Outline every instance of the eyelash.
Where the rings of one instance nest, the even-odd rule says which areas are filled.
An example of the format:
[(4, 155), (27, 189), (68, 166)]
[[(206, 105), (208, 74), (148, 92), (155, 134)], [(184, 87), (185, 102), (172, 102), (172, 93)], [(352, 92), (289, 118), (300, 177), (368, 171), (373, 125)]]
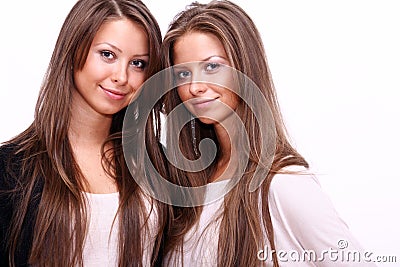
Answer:
[[(219, 68), (220, 67), (220, 63), (214, 62), (210, 62), (206, 64), (205, 67), (205, 68), (208, 72), (212, 72)], [(209, 67), (213, 67), (212, 68), (211, 70), (207, 70)]]
[(186, 78), (190, 77), (191, 73), (190, 71), (178, 71), (176, 75), (178, 79), (188, 79)]
[[(114, 59), (115, 59), (116, 56), (115, 55), (113, 52), (106, 50), (102, 50), (101, 52), (100, 50), (100, 54), (106, 61), (110, 61)], [(109, 58), (109, 56), (112, 56), (112, 58)]]
[[(133, 60), (131, 61), (131, 65), (135, 66), (137, 68), (143, 69), (142, 70), (146, 68), (148, 63), (144, 60), (140, 60), (136, 59), (137, 60)], [(140, 64), (140, 66), (138, 66), (136, 65)]]
[[(101, 57), (107, 62), (111, 62), (115, 60), (116, 59), (116, 55), (112, 51), (106, 50), (101, 50), (100, 53)], [(148, 64), (145, 60), (137, 59), (130, 61), (129, 64), (136, 68), (138, 68), (142, 70), (146, 68)], [(110, 57), (111, 55), (111, 59)], [(138, 66), (139, 65), (141, 66)]]
[[(221, 65), (220, 63), (214, 62), (207, 62), (204, 66), (204, 70), (208, 73), (213, 73), (217, 71)], [(191, 72), (188, 70), (183, 70), (185, 71), (180, 71), (176, 73), (176, 77), (180, 80), (188, 79), (191, 76)], [(211, 69), (208, 68), (212, 67), (211, 68)]]

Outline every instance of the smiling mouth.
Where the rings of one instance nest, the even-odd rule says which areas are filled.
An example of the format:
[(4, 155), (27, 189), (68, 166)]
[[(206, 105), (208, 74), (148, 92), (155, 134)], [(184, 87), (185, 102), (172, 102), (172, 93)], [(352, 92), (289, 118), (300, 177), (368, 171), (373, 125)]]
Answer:
[(206, 106), (206, 105), (211, 103), (217, 99), (214, 98), (204, 98), (200, 99), (195, 99), (189, 102), (194, 106)]
[(106, 95), (110, 97), (111, 99), (116, 100), (120, 100), (124, 98), (127, 94), (125, 93), (120, 92), (115, 90), (109, 89), (103, 88), (105, 87), (100, 86), (100, 88), (104, 91)]

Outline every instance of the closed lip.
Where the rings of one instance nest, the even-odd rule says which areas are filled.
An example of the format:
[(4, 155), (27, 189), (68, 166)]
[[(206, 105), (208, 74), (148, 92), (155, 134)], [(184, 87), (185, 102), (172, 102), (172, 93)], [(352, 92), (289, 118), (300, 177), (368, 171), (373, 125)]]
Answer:
[(105, 88), (101, 86), (100, 86), (102, 90), (103, 90), (112, 94), (119, 96), (124, 96), (128, 94), (120, 91), (120, 90)]
[(197, 98), (192, 100), (189, 102), (193, 105), (199, 105), (208, 103), (216, 100), (218, 98)]

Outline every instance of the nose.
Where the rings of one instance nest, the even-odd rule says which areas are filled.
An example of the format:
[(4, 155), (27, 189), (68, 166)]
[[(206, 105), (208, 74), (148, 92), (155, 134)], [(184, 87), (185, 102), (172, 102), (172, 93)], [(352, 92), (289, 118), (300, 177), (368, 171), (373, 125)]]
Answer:
[(203, 82), (191, 82), (189, 86), (189, 90), (192, 95), (200, 95), (206, 92), (207, 88), (207, 85)]
[(127, 69), (124, 64), (117, 64), (115, 67), (114, 71), (111, 78), (113, 82), (119, 85), (123, 85), (127, 83), (128, 77), (127, 73)]

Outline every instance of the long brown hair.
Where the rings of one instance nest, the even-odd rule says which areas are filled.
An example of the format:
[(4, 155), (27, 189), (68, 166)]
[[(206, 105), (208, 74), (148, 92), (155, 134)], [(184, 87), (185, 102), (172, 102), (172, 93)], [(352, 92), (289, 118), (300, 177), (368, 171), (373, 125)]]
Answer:
[[(282, 117), (261, 37), (254, 23), (244, 10), (237, 5), (229, 1), (212, 1), (208, 4), (193, 3), (184, 11), (177, 15), (171, 24), (163, 40), (162, 51), (164, 67), (169, 67), (174, 65), (173, 53), (174, 45), (179, 38), (185, 34), (192, 32), (200, 32), (212, 34), (220, 40), (225, 50), (232, 67), (249, 77), (256, 85), (265, 98), (271, 112), (276, 134), (276, 144), (272, 163), (260, 187), (253, 192), (249, 192), (249, 185), (258, 165), (262, 163), (260, 152), (263, 146), (261, 135), (269, 129), (262, 128), (267, 124), (258, 124), (256, 119), (247, 105), (242, 100), (236, 112), (243, 122), (250, 140), (250, 153), (245, 172), (235, 187), (225, 196), (221, 224), (219, 228), (218, 257), (218, 266), (256, 266), (260, 263), (257, 258), (257, 251), (264, 245), (263, 233), (266, 233), (272, 250), (275, 250), (273, 229), (268, 202), (268, 194), (271, 182), (276, 173), (282, 172), (282, 168), (292, 165), (297, 165), (308, 167), (308, 163), (304, 159), (289, 142), (287, 133)], [(182, 245), (184, 236), (199, 218), (201, 207), (186, 208), (174, 207), (174, 216), (169, 223), (166, 235), (165, 254)], [(170, 166), (171, 178), (174, 183), (181, 184), (185, 186), (197, 186), (206, 184), (213, 167), (201, 172), (191, 173)], [(183, 127), (180, 136), (180, 148), (183, 154), (192, 159), (197, 158), (193, 144), (193, 137), (190, 127)], [(196, 119), (194, 128), (197, 129), (195, 136), (200, 139), (206, 135), (218, 145), (213, 129), (201, 123)], [(167, 113), (181, 103), (175, 87), (165, 97), (165, 109)], [(173, 120), (168, 129), (178, 127)], [(273, 258), (274, 265), (278, 266), (277, 258), (274, 253)], [(262, 201), (259, 208), (259, 199), (260, 193)], [(250, 98), (255, 96), (246, 95)]]
[[(10, 174), (17, 179), (14, 197), (15, 208), (8, 236), (9, 261), (13, 267), (15, 263), (15, 254), (19, 249), (21, 240), (25, 233), (24, 227), (31, 219), (29, 210), (33, 202), (37, 202), (39, 207), (34, 213), (36, 218), (31, 250), (28, 262), (35, 266), (81, 266), (83, 247), (87, 224), (87, 217), (83, 192), (84, 186), (84, 178), (74, 158), (68, 136), (70, 120), (71, 91), (74, 86), (73, 73), (84, 66), (92, 40), (100, 27), (105, 21), (126, 18), (139, 25), (148, 33), (149, 61), (147, 68), (147, 78), (160, 69), (160, 55), (161, 33), (157, 22), (146, 6), (139, 0), (79, 0), (73, 7), (62, 25), (39, 95), (35, 111), (34, 121), (24, 132), (7, 142), (16, 148), (16, 153), (22, 162), (18, 173)], [(121, 132), (125, 110), (123, 109), (113, 116), (109, 137), (105, 142), (112, 144), (112, 150), (106, 152), (103, 145), (103, 163), (106, 170), (113, 174), (120, 194), (119, 215), (119, 266), (142, 266), (142, 235), (146, 233), (147, 227), (144, 223), (149, 215), (143, 202), (141, 191), (133, 179), (124, 161), (121, 142)], [(113, 159), (107, 159), (110, 152)], [(152, 138), (151, 134), (146, 137)], [(37, 191), (38, 185), (41, 190)], [(159, 211), (161, 217), (161, 207)]]

